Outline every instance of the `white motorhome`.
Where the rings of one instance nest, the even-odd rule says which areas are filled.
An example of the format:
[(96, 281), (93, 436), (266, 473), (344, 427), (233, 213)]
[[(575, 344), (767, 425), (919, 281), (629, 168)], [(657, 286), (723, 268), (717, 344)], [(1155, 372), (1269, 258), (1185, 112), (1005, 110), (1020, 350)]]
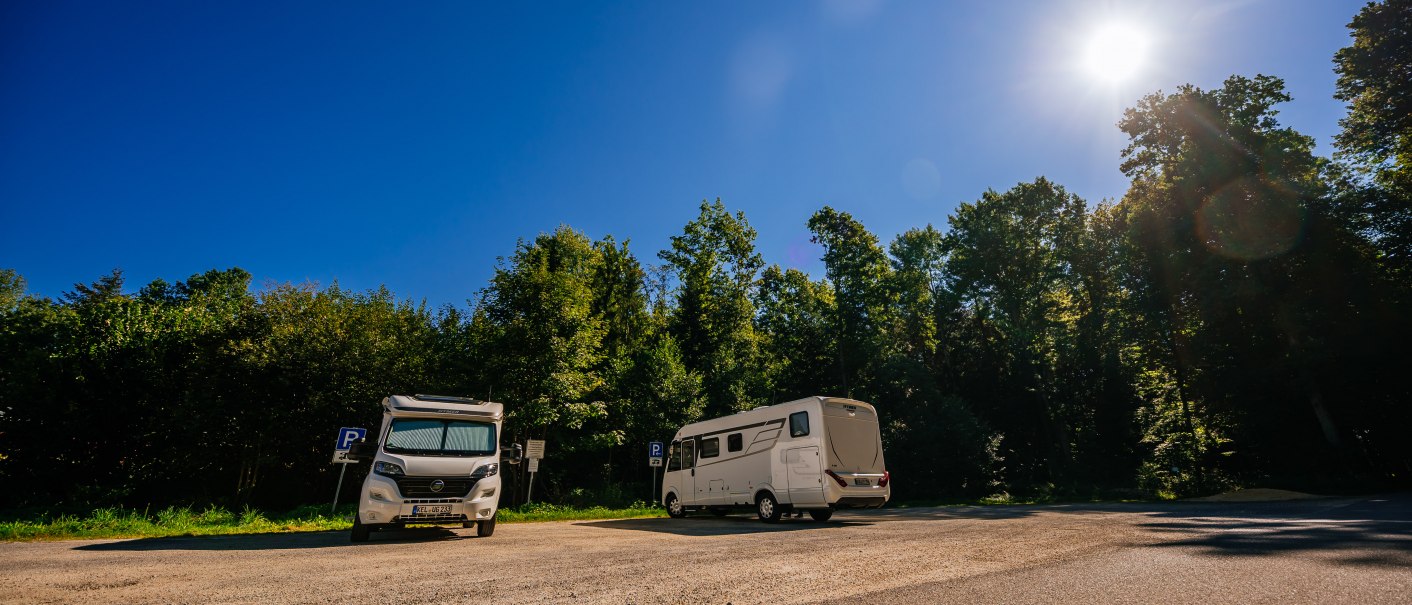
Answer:
[[(394, 395), (383, 399), (383, 419), (376, 438), (353, 444), (349, 456), (359, 460), (373, 460), (373, 466), (362, 487), (350, 539), (355, 542), (367, 541), (371, 531), (417, 524), (476, 526), (478, 536), (490, 536), (494, 533), (501, 481), (498, 473), (502, 451), (498, 440), (503, 418), (503, 404), (458, 397), (426, 395)], [(507, 464), (519, 463), (519, 445), (505, 450)]]
[(670, 517), (679, 518), (691, 511), (706, 510), (721, 516), (738, 507), (753, 507), (761, 520), (775, 523), (786, 513), (807, 511), (816, 521), (826, 521), (837, 508), (878, 508), (890, 498), (890, 474), (885, 468), (877, 412), (871, 404), (849, 399), (816, 396), (683, 426), (674, 436), (668, 456), (661, 497)]

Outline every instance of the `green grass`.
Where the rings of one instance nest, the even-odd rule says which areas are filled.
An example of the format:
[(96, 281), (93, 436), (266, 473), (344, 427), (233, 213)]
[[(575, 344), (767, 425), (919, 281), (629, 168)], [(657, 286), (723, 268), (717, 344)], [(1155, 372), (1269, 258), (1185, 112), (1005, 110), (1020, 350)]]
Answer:
[(511, 509), (501, 509), (498, 513), (498, 521), (508, 523), (605, 519), (666, 517), (665, 509), (652, 507), (642, 502), (636, 502), (628, 508), (609, 508), (598, 506), (585, 508), (539, 503), (534, 503)]
[[(99, 508), (84, 516), (66, 514), (50, 515), (40, 514), (32, 518), (0, 521), (0, 541), (16, 541), (226, 535), (346, 530), (351, 527), (352, 506), (340, 507), (339, 514), (330, 516), (327, 506), (310, 505), (283, 514), (271, 515), (248, 508), (238, 513), (214, 506), (199, 511), (188, 507), (169, 507), (156, 512), (122, 508)], [(537, 503), (499, 510), (497, 518), (500, 522), (511, 523), (553, 521), (656, 517), (665, 516), (665, 511), (639, 502), (627, 508), (583, 508)]]
[(260, 511), (247, 508), (238, 512), (212, 506), (200, 511), (187, 507), (169, 507), (155, 512), (117, 507), (96, 509), (86, 516), (63, 514), (51, 516), (44, 515), (32, 520), (14, 520), (0, 522), (0, 541), (188, 536), (296, 532), (346, 529), (350, 523), (341, 517), (329, 517), (327, 508), (307, 506), (280, 515), (268, 516)]

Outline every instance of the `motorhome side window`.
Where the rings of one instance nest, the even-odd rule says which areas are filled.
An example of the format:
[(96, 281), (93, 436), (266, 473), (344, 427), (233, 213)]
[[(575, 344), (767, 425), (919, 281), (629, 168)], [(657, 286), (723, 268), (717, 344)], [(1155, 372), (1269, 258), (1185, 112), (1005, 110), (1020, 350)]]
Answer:
[(728, 452), (737, 452), (743, 449), (743, 439), (741, 434), (737, 433), (728, 436)]
[(807, 412), (798, 412), (790, 415), (790, 431), (791, 437), (800, 437), (809, 435), (810, 430), (808, 416)]
[(682, 468), (687, 469), (693, 468), (695, 459), (694, 444), (694, 440), (685, 440), (681, 442), (682, 450)]
[(713, 458), (719, 456), (719, 438), (713, 438), (709, 439), (706, 439), (701, 442), (701, 451), (700, 456), (702, 459), (709, 458)]
[(680, 442), (673, 441), (671, 445), (670, 454), (669, 452), (667, 471), (674, 471), (681, 470), (681, 451)]

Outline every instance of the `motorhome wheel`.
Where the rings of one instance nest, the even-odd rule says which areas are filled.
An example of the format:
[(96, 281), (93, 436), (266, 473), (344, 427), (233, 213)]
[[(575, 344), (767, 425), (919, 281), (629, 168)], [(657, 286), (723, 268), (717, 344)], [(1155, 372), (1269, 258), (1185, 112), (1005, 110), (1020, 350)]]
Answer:
[(768, 493), (762, 493), (757, 500), (757, 512), (760, 519), (765, 522), (770, 523), (778, 522), (783, 514), (783, 510), (772, 495)]
[(833, 513), (833, 509), (814, 509), (807, 511), (812, 519), (817, 522), (825, 522), (829, 520)]
[(361, 522), (360, 515), (355, 513), (350, 538), (352, 542), (364, 542), (368, 541), (370, 534), (370, 528)]
[(496, 524), (496, 517), (490, 519), (477, 522), (477, 537), (489, 537), (493, 535)]
[(676, 494), (668, 494), (666, 502), (666, 506), (668, 514), (671, 518), (682, 518), (686, 516), (686, 511)]

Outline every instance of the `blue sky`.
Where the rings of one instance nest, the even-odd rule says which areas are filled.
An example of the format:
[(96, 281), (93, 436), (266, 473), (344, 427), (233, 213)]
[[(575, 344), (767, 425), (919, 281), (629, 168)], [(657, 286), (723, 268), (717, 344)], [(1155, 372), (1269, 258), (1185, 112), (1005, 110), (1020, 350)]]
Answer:
[[(886, 242), (902, 230), (931, 223), (941, 227), (957, 204), (1044, 174), (1093, 203), (1122, 195), (1127, 183), (1117, 169), (1124, 138), (1113, 124), (1143, 94), (1187, 83), (1213, 88), (1231, 74), (1283, 77), (1295, 101), (1281, 107), (1282, 122), (1315, 137), (1323, 154), (1345, 109), (1333, 98), (1332, 53), (1349, 42), (1345, 26), (1364, 2), (1351, 0), (922, 2), (836, 0), (821, 2), (490, 3), (0, 2), (0, 266), (19, 270), (33, 293), (52, 296), (120, 267), (131, 291), (157, 277), (174, 281), (211, 268), (244, 267), (261, 283), (311, 280), (361, 290), (385, 284), (402, 299), (461, 305), (478, 291), (518, 241), (567, 223), (595, 238), (613, 234), (648, 264), (707, 199), (720, 198), (756, 226), (765, 261), (822, 273), (804, 223), (825, 203), (852, 213)], [(1142, 65), (1127, 79), (1112, 83), (1080, 67), (1085, 48), (1107, 22), (1126, 23), (1148, 45)]]

